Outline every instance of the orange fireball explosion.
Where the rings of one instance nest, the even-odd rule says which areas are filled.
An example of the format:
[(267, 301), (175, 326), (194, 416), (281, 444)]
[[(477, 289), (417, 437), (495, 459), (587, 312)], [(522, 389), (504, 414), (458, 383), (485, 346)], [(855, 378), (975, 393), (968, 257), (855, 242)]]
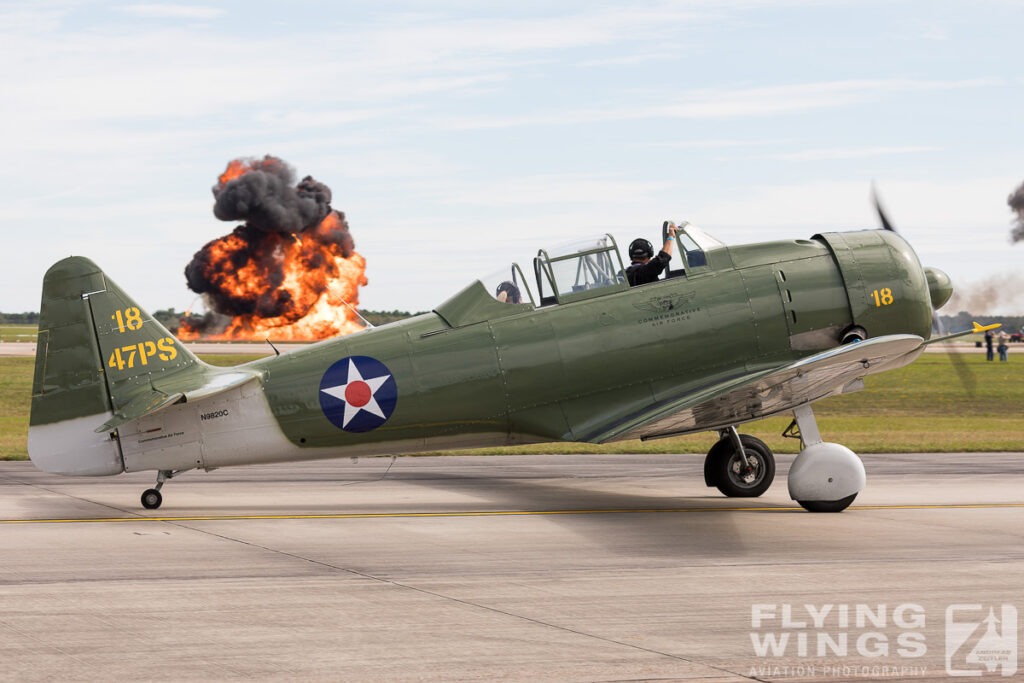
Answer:
[(342, 302), (357, 306), (359, 287), (366, 284), (364, 257), (355, 252), (344, 214), (330, 208), (330, 189), (307, 176), (294, 188), (294, 171), (282, 161), (269, 155), (261, 159), (238, 159), (231, 162), (212, 190), (216, 198), (215, 215), (225, 220), (243, 219), (247, 222), (228, 235), (205, 244), (185, 270), (190, 289), (202, 294), (210, 312), (203, 316), (186, 316), (177, 334), (182, 339), (302, 341), (330, 338), (364, 329), (354, 312)]

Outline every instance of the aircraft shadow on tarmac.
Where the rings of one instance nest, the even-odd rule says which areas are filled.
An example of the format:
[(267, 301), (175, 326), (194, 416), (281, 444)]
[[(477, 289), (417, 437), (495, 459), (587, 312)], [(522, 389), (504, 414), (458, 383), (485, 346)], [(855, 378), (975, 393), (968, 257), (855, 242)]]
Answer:
[[(726, 499), (716, 492), (705, 496), (677, 496), (649, 495), (591, 488), (579, 478), (572, 479), (573, 485), (565, 485), (552, 478), (542, 480), (498, 477), (482, 477), (433, 472), (430, 477), (415, 477), (403, 480), (416, 485), (444, 490), (487, 502), (479, 507), (489, 510), (532, 511), (569, 511), (576, 514), (551, 514), (545, 516), (546, 521), (564, 526), (619, 554), (634, 555), (641, 549), (649, 557), (653, 547), (664, 557), (704, 557), (720, 559), (724, 556), (745, 555), (748, 550), (740, 516), (747, 513), (727, 509), (741, 507), (777, 508), (785, 511), (788, 506), (751, 499)], [(708, 509), (708, 513), (675, 514), (660, 512), (695, 508)], [(608, 478), (594, 479), (594, 485), (608, 486)]]

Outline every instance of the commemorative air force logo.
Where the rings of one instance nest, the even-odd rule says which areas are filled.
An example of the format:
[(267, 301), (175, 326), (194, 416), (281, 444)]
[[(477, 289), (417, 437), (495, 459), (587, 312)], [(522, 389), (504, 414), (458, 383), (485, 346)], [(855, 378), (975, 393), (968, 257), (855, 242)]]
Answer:
[(393, 412), (397, 401), (397, 386), (391, 371), (381, 362), (368, 356), (350, 356), (335, 362), (324, 374), (321, 381), (319, 397), (322, 410), (327, 418), (336, 426), (347, 432), (366, 432), (377, 428), (386, 422)]

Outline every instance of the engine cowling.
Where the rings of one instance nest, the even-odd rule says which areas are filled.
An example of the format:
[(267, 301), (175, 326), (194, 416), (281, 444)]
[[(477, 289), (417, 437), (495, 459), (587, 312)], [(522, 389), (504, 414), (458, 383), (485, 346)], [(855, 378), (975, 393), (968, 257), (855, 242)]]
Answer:
[(936, 270), (929, 277), (911, 246), (898, 234), (883, 229), (836, 233), (822, 233), (814, 237), (827, 244), (838, 266), (848, 295), (853, 324), (865, 329), (869, 338), (890, 334), (914, 334), (927, 339), (931, 334), (933, 306), (937, 307), (936, 300), (946, 297), (942, 283), (943, 277), (951, 295), (952, 289), (944, 273)]

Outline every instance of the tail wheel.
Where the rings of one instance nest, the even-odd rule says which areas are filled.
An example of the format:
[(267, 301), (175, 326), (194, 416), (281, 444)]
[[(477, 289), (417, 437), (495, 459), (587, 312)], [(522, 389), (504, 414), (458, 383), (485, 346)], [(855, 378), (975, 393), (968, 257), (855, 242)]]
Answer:
[(141, 502), (144, 508), (149, 509), (155, 509), (159, 508), (162, 502), (162, 495), (157, 489), (148, 489), (141, 495)]
[(731, 439), (727, 437), (722, 439), (713, 446), (708, 453), (705, 462), (705, 476), (707, 484), (715, 486), (727, 497), (759, 497), (772, 485), (776, 468), (773, 453), (764, 442), (752, 436), (744, 434), (740, 437), (747, 459), (746, 465), (739, 451), (735, 449)]

